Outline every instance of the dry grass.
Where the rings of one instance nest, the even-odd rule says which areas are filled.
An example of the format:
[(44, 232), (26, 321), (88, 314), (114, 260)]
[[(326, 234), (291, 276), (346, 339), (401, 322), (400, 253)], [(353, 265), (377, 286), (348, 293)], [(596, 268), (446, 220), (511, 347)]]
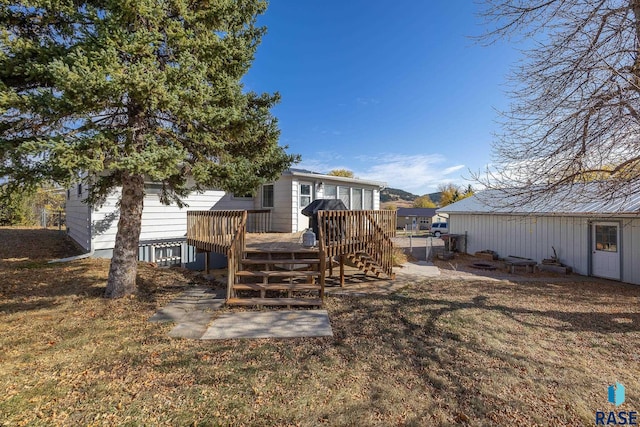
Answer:
[(617, 380), (627, 386), (627, 401), (618, 410), (640, 410), (639, 347), (640, 339), (640, 288), (608, 282), (513, 282), (483, 280), (442, 280), (417, 283), (390, 297), (328, 297), (327, 304), (335, 336), (330, 338), (200, 341), (171, 339), (166, 335), (171, 326), (146, 322), (153, 312), (198, 278), (186, 271), (158, 269), (143, 263), (140, 267), (141, 294), (135, 298), (113, 301), (102, 299), (108, 264), (102, 260), (86, 260), (54, 265), (45, 264), (46, 246), (61, 247), (57, 236), (43, 233), (37, 240), (40, 253), (33, 258), (7, 250), (9, 230), (0, 228), (0, 388), (4, 391), (0, 404), (0, 425), (417, 425), (594, 425), (594, 411), (612, 409), (606, 401), (606, 386)]

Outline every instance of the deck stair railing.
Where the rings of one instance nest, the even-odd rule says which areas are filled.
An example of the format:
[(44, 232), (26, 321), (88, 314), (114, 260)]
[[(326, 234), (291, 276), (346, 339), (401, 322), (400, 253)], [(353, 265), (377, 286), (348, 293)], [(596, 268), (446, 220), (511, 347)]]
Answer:
[(235, 281), (235, 275), (239, 268), (245, 249), (245, 240), (247, 217), (247, 211), (187, 211), (187, 243), (195, 247), (198, 252), (207, 252), (205, 259), (205, 269), (208, 273), (208, 256), (210, 252), (226, 255), (228, 259), (228, 286), (227, 297), (229, 298), (232, 286)]
[(198, 252), (206, 252), (205, 269), (208, 273), (208, 255), (212, 252), (226, 255), (228, 260), (227, 304), (232, 305), (259, 306), (274, 305), (297, 306), (319, 306), (323, 305), (324, 285), (316, 280), (320, 277), (318, 251), (301, 248), (289, 251), (246, 249), (246, 234), (250, 229), (254, 232), (267, 232), (270, 218), (268, 211), (187, 211), (187, 243), (195, 247)]
[(383, 274), (392, 279), (394, 278), (393, 267), (393, 244), (391, 239), (395, 234), (396, 215), (394, 211), (379, 210), (377, 211), (371, 210), (355, 211), (344, 210), (340, 211), (318, 211), (320, 259), (329, 259), (340, 258), (341, 272), (341, 285), (344, 281), (343, 264), (346, 256), (355, 263), (362, 271), (375, 273), (378, 277)]

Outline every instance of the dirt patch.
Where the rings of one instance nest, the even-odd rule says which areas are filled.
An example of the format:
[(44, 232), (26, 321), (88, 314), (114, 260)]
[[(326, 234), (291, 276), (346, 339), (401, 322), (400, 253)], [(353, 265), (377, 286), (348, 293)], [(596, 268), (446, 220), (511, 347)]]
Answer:
[[(486, 258), (466, 254), (454, 253), (453, 259), (449, 260), (434, 259), (433, 262), (439, 269), (441, 273), (441, 278), (445, 280), (458, 278), (462, 279), (485, 278), (500, 280), (507, 280), (516, 282), (521, 281), (546, 281), (551, 279), (564, 282), (567, 281), (592, 281), (596, 279), (576, 274), (563, 274), (546, 271), (538, 271), (530, 272), (524, 267), (516, 267), (514, 273), (510, 273), (505, 267), (504, 262), (499, 260), (490, 260)], [(492, 270), (486, 269), (478, 269), (472, 265), (477, 263), (484, 264), (491, 267), (496, 267)]]

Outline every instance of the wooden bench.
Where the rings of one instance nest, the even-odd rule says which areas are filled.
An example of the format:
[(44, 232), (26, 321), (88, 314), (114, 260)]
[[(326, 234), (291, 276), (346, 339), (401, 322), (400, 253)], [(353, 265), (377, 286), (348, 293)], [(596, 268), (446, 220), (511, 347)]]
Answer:
[(527, 272), (533, 273), (535, 268), (538, 264), (537, 261), (531, 259), (513, 256), (509, 256), (504, 259), (504, 264), (506, 269), (511, 273), (515, 273), (515, 267), (520, 267), (524, 266)]

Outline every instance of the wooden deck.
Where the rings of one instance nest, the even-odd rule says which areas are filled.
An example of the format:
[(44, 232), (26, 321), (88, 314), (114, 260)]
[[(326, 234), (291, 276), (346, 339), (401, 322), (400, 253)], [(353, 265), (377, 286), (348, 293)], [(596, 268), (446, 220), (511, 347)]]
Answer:
[[(188, 211), (187, 216), (187, 242), (201, 252), (214, 252), (228, 255), (228, 282), (227, 303), (234, 305), (323, 305), (327, 269), (332, 277), (334, 265), (340, 265), (339, 285), (343, 286), (345, 282), (345, 265), (348, 261), (366, 274), (393, 279), (392, 262), (393, 243), (390, 238), (395, 232), (395, 213), (388, 211), (319, 211), (319, 225), (318, 246), (311, 248), (302, 245), (302, 233), (251, 233), (247, 226), (248, 211)], [(265, 216), (263, 212), (256, 213)]]
[(302, 244), (302, 232), (296, 233), (247, 233), (245, 240), (245, 251), (256, 251), (287, 252), (296, 251), (301, 252), (318, 253), (320, 248), (305, 248)]

